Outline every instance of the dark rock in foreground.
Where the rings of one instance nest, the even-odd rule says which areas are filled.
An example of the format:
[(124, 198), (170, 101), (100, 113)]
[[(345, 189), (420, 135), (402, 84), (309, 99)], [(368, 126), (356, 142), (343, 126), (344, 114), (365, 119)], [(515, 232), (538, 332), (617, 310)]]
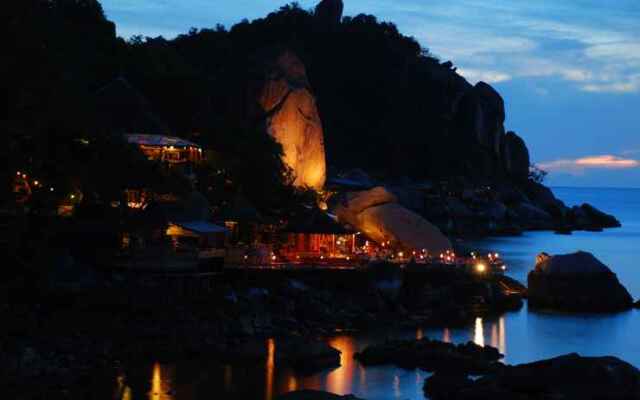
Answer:
[(437, 373), (425, 381), (425, 392), (433, 400), (447, 399), (454, 400), (488, 399), (497, 400), (561, 399), (566, 400), (613, 399), (640, 399), (640, 371), (631, 365), (615, 357), (582, 357), (577, 354), (569, 354), (555, 358), (532, 363), (505, 367), (475, 381), (471, 381), (463, 376), (448, 376)]
[(340, 367), (340, 356), (341, 352), (323, 342), (298, 338), (290, 338), (279, 342), (279, 351), (283, 352), (285, 360), (298, 371), (306, 372), (310, 373), (325, 369)]
[(303, 390), (299, 391), (291, 392), (277, 397), (276, 400), (360, 400), (352, 395), (348, 395), (342, 396), (334, 394), (327, 392), (311, 390)]
[(529, 305), (535, 308), (547, 308), (571, 311), (598, 312), (608, 312), (619, 311), (631, 308), (633, 301), (630, 295), (623, 285), (619, 282), (615, 273), (589, 253), (581, 251), (573, 254), (550, 256), (540, 256), (536, 267), (528, 274), (528, 289)]
[(368, 346), (363, 352), (355, 354), (355, 358), (365, 365), (371, 365), (394, 364), (402, 368), (412, 369), (421, 368), (427, 371), (443, 371), (460, 373), (481, 374), (492, 372), (501, 368), (502, 364), (498, 362), (503, 356), (497, 349), (490, 346), (479, 346), (472, 342), (457, 345), (440, 341), (427, 339), (418, 340), (406, 340), (390, 341), (383, 344)]

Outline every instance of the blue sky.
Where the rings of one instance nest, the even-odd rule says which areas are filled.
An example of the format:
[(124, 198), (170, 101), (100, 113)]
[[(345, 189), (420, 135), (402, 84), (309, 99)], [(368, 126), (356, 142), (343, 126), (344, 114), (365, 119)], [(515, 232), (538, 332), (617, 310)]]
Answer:
[[(550, 171), (548, 183), (554, 185), (587, 186), (640, 187), (640, 1), (636, 0), (374, 0), (345, 0), (345, 15), (364, 13), (376, 15), (380, 19), (394, 22), (404, 34), (413, 36), (442, 60), (452, 60), (464, 77), (473, 82), (483, 80), (494, 85), (504, 98), (507, 109), (507, 128), (521, 134), (528, 144), (532, 160)], [(287, 2), (272, 0), (101, 0), (107, 16), (117, 24), (119, 36), (128, 37), (135, 34), (172, 37), (193, 27), (213, 27), (219, 22), (228, 27), (244, 18), (252, 19), (265, 15)], [(313, 7), (316, 1), (301, 0), (300, 4), (307, 9)]]

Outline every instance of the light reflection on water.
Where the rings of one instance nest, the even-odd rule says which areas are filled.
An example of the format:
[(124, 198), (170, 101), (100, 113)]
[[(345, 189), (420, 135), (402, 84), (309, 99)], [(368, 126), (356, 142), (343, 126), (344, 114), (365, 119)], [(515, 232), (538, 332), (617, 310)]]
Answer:
[(482, 346), (484, 346), (485, 341), (484, 340), (484, 331), (482, 322), (482, 318), (478, 317), (477, 316), (475, 320), (474, 333), (474, 341), (477, 345)]
[[(390, 339), (413, 339), (432, 338), (457, 343), (471, 340), (480, 345), (487, 343), (498, 348), (501, 352), (505, 352), (505, 317), (494, 320), (477, 319), (466, 329), (455, 328), (433, 329), (419, 328), (415, 330), (395, 333), (383, 332), (374, 335), (360, 336), (341, 335), (329, 339), (327, 343), (341, 352), (341, 365), (337, 368), (311, 375), (302, 375), (285, 366), (278, 366), (278, 344), (276, 339), (269, 339), (264, 342), (265, 358), (262, 363), (256, 363), (252, 366), (225, 364), (191, 365), (187, 363), (175, 365), (166, 365), (155, 362), (149, 372), (146, 396), (135, 396), (131, 393), (140, 393), (143, 388), (135, 387), (139, 382), (129, 382), (137, 391), (132, 391), (120, 376), (116, 380), (116, 400), (144, 399), (155, 400), (186, 400), (211, 399), (207, 394), (216, 393), (216, 399), (250, 398), (272, 400), (280, 394), (301, 389), (323, 390), (342, 395), (354, 393), (369, 400), (384, 399), (423, 399), (422, 387), (425, 379), (430, 374), (420, 370), (410, 371), (391, 366), (363, 367), (354, 357), (355, 353), (362, 350), (368, 345)], [(191, 377), (192, 381), (178, 387), (176, 380), (178, 370)]]
[[(637, 365), (640, 346), (636, 341), (634, 327), (639, 325), (640, 310), (614, 315), (585, 315), (571, 316), (528, 312), (526, 305), (522, 310), (496, 318), (478, 318), (465, 328), (422, 329), (400, 332), (382, 332), (353, 336), (337, 336), (328, 340), (329, 344), (341, 351), (341, 367), (311, 375), (302, 375), (278, 363), (278, 340), (264, 341), (265, 357), (263, 361), (252, 365), (222, 364), (215, 361), (169, 365), (158, 364), (138, 370), (145, 375), (137, 377), (133, 373), (125, 383), (120, 377), (115, 383), (116, 400), (163, 400), (258, 399), (274, 399), (280, 394), (295, 390), (306, 389), (325, 390), (342, 395), (352, 394), (368, 400), (405, 399), (411, 400), (424, 399), (422, 388), (425, 379), (430, 374), (419, 370), (410, 371), (391, 366), (364, 367), (352, 358), (354, 354), (369, 345), (391, 339), (433, 338), (455, 343), (471, 341), (496, 347), (505, 357), (507, 363), (527, 362), (575, 351), (587, 355), (613, 354)], [(178, 387), (176, 379), (178, 373), (183, 380)]]
[[(388, 338), (419, 339), (425, 337), (456, 343), (462, 343), (471, 340), (479, 344), (490, 344), (504, 354), (506, 363), (522, 363), (573, 352), (589, 355), (614, 355), (640, 367), (640, 343), (637, 339), (637, 333), (640, 329), (640, 311), (635, 310), (619, 314), (589, 315), (550, 314), (530, 312), (525, 304), (522, 310), (506, 314), (498, 318), (478, 318), (465, 328), (421, 329), (405, 332), (380, 332), (354, 336), (340, 336), (330, 339), (329, 343), (342, 352), (342, 367), (308, 376), (300, 375), (277, 363), (277, 341), (266, 341), (265, 361), (251, 366), (224, 364), (211, 360), (205, 363), (182, 363), (171, 366), (157, 364), (134, 371), (126, 382), (122, 378), (109, 382), (109, 390), (115, 390), (115, 399), (193, 400), (260, 399), (273, 399), (279, 394), (296, 389), (312, 389), (332, 391), (342, 395), (351, 393), (368, 400), (398, 399), (423, 400), (422, 385), (429, 374), (419, 370), (407, 371), (391, 366), (363, 367), (353, 359), (353, 354), (364, 349), (367, 345), (381, 342)], [(536, 254), (544, 249), (554, 254), (582, 249), (591, 251), (610, 266), (635, 297), (640, 296), (640, 276), (637, 269), (637, 261), (640, 257), (640, 248), (636, 245), (640, 237), (640, 191), (579, 191), (566, 189), (557, 191), (568, 204), (587, 201), (621, 218), (624, 228), (601, 233), (581, 232), (568, 236), (559, 236), (549, 232), (532, 232), (519, 237), (485, 240), (477, 245), (499, 250), (509, 265), (511, 275), (522, 281), (526, 281), (526, 274), (531, 267)], [(178, 373), (184, 381), (178, 387), (175, 379)]]

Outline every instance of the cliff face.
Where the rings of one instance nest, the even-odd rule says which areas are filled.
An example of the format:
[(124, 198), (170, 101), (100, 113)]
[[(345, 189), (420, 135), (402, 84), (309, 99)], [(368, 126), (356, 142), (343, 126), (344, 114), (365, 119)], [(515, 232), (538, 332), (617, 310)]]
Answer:
[(527, 180), (529, 165), (529, 154), (525, 142), (513, 132), (506, 134), (504, 125), (505, 117), (504, 101), (498, 92), (486, 82), (480, 82), (473, 86), (463, 91), (459, 102), (451, 105), (455, 111), (452, 123), (456, 146), (461, 149), (467, 160), (467, 164), (463, 168), (463, 176), (482, 179), (495, 180), (507, 179), (518, 182), (523, 182)]
[(255, 87), (251, 98), (256, 100), (259, 107), (257, 114), (263, 121), (269, 134), (283, 146), (283, 160), (292, 170), (295, 176), (294, 186), (309, 187), (318, 190), (323, 188), (326, 177), (326, 169), (324, 139), (322, 124), (307, 77), (305, 67), (298, 57), (289, 50), (281, 50), (267, 56), (261, 68), (263, 75)]

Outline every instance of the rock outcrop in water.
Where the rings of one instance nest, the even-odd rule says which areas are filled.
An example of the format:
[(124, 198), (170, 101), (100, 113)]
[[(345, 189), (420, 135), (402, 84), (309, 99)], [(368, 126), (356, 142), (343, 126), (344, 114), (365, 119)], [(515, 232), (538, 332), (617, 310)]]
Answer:
[(326, 177), (326, 166), (323, 127), (307, 76), (305, 67), (301, 60), (291, 51), (279, 49), (265, 56), (266, 60), (262, 67), (263, 71), (262, 80), (256, 84), (255, 97), (260, 107), (260, 115), (264, 120), (268, 132), (283, 148), (283, 160), (293, 171), (295, 178), (294, 185), (301, 187), (309, 187), (319, 190), (323, 188)]
[(352, 395), (346, 395), (342, 396), (327, 392), (322, 391), (308, 390), (301, 390), (287, 393), (276, 398), (276, 400), (360, 400)]
[(574, 311), (592, 311), (599, 312), (618, 311), (631, 308), (633, 302), (632, 297), (610, 269), (591, 254), (586, 252), (578, 252), (573, 254), (538, 257), (536, 267), (528, 274), (528, 286), (529, 306), (537, 308), (547, 308)]
[(475, 381), (469, 379), (463, 375), (448, 375), (437, 373), (425, 381), (425, 394), (434, 400), (469, 400), (484, 399), (505, 400), (509, 399), (528, 400), (550, 399), (581, 400), (609, 399), (616, 400), (640, 398), (640, 371), (631, 365), (615, 357), (582, 357), (576, 353), (531, 363), (504, 367)]
[(436, 340), (424, 339), (418, 340), (406, 340), (390, 341), (382, 344), (369, 346), (354, 357), (365, 366), (392, 364), (408, 369), (419, 368), (429, 371), (443, 371), (474, 374), (483, 374), (495, 371), (503, 366), (498, 362), (504, 356), (495, 348), (488, 346), (479, 346), (472, 342), (457, 345)]

